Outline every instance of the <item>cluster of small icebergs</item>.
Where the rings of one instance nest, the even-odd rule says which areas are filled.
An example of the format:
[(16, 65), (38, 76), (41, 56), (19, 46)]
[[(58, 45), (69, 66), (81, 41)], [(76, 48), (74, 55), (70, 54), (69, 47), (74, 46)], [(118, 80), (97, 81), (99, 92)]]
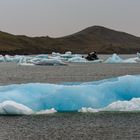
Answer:
[(71, 62), (76, 63), (136, 63), (140, 62), (140, 53), (137, 53), (137, 56), (133, 58), (123, 59), (116, 54), (114, 54), (110, 57), (105, 60), (101, 59), (96, 60), (92, 61), (89, 61), (84, 58), (81, 54), (71, 54), (73, 53), (69, 51), (64, 54), (57, 53), (53, 52), (51, 55), (47, 54), (43, 54), (32, 56), (18, 55), (12, 56), (8, 55), (2, 56), (4, 55), (0, 55), (0, 62), (13, 62), (18, 64), (19, 65), (51, 65), (66, 65)]

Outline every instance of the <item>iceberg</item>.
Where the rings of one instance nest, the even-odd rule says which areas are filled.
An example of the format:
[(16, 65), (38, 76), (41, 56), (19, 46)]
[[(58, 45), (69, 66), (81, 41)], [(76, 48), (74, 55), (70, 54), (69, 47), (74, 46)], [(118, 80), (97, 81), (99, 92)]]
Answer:
[(106, 107), (98, 109), (90, 108), (92, 107), (86, 108), (87, 107), (83, 107), (78, 111), (81, 112), (85, 113), (89, 112), (93, 113), (103, 111), (128, 111), (126, 112), (135, 111), (140, 111), (140, 98), (133, 98), (132, 100), (128, 101), (117, 101), (110, 104)]
[(58, 112), (54, 109), (55, 108), (43, 110), (36, 112), (35, 112), (31, 109), (24, 105), (17, 103), (13, 101), (6, 101), (1, 103), (0, 104), (0, 114), (7, 115), (34, 115), (32, 114), (36, 115), (35, 114), (41, 115), (39, 114), (50, 114)]
[(61, 54), (60, 53), (52, 52), (52, 57), (56, 57), (59, 56), (60, 58)]
[(46, 54), (41, 54), (34, 57), (37, 58), (42, 58), (45, 59), (43, 58), (48, 59), (48, 55)]
[[(62, 60), (57, 57), (58, 58), (54, 57), (56, 58), (48, 58), (50, 57), (46, 58), (45, 57), (44, 55), (39, 55), (41, 56), (33, 57), (28, 57), (30, 58), (26, 57), (28, 58), (25, 57), (21, 58), (18, 63), (20, 65), (34, 66), (35, 65), (67, 65), (63, 62), (62, 61)], [(40, 57), (44, 57), (45, 58), (40, 58)]]
[(116, 54), (114, 54), (106, 60), (105, 63), (122, 63), (123, 59), (122, 59)]
[(137, 53), (137, 57), (140, 58), (140, 53), (138, 51)]
[(129, 58), (124, 60), (123, 59), (122, 63), (137, 63), (137, 58)]
[(10, 115), (14, 114), (21, 115), (26, 115), (24, 114), (28, 115), (33, 114), (33, 111), (29, 108), (19, 103), (18, 103), (11, 101), (7, 101), (0, 103), (0, 114), (12, 114)]
[(68, 59), (73, 57), (72, 52), (68, 51), (69, 52), (65, 52), (65, 54), (61, 54), (61, 57), (65, 59), (65, 60), (69, 60)]
[(137, 110), (140, 111), (140, 85), (139, 87), (140, 79), (139, 75), (134, 76), (128, 75), (124, 76), (115, 78), (83, 83), (73, 83), (67, 84), (69, 83), (57, 84), (38, 83), (20, 84), (12, 85), (0, 86), (0, 114), (33, 114), (53, 113), (61, 111), (74, 111), (85, 110), (89, 110), (95, 112), (102, 111), (110, 111), (114, 110), (119, 111), (133, 111)]
[(39, 59), (41, 60), (34, 61), (33, 64), (38, 65), (67, 65), (65, 63), (58, 59)]
[(25, 57), (26, 56), (14, 55), (16, 56), (5, 55), (4, 58), (5, 62), (11, 62), (18, 63), (21, 59)]
[(104, 61), (100, 59), (97, 60), (89, 61), (84, 58), (81, 57), (83, 56), (77, 56), (79, 55), (75, 56), (77, 55), (73, 56), (72, 58), (68, 59), (68, 62), (72, 62), (81, 63), (79, 62), (84, 63), (100, 63)]
[(0, 62), (5, 62), (5, 60), (3, 56), (1, 54), (0, 56)]
[(86, 59), (79, 56), (75, 56), (77, 57), (73, 57), (69, 59), (68, 58), (68, 62), (87, 62), (87, 60)]
[[(117, 54), (114, 54), (106, 60), (105, 61), (104, 63), (135, 63), (140, 62), (140, 58), (139, 57), (124, 59), (120, 58)], [(138, 55), (138, 54), (137, 53), (137, 55)]]

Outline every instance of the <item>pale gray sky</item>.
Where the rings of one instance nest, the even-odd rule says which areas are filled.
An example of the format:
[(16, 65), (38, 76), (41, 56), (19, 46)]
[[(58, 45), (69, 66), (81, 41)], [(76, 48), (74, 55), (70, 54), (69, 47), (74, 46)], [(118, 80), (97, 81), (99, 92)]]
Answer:
[(140, 36), (140, 0), (0, 0), (0, 30), (15, 34), (24, 34), (30, 36), (44, 36), (48, 35), (54, 37), (56, 37), (68, 35), (90, 26), (95, 25), (99, 25), (104, 26), (118, 30), (125, 31), (131, 33), (135, 35)]

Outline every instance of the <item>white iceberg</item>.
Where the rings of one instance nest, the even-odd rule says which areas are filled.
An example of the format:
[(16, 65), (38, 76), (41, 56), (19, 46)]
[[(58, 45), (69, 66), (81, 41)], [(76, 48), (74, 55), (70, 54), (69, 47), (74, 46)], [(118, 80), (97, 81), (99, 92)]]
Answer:
[(47, 114), (52, 114), (57, 112), (54, 108), (50, 109), (43, 110), (36, 112), (31, 109), (28, 107), (22, 104), (14, 102), (15, 101), (5, 101), (1, 103), (0, 104), (0, 114), (7, 115), (34, 115), (38, 114), (36, 115)]
[(52, 109), (48, 109), (44, 110), (34, 113), (35, 114), (41, 115), (44, 114), (53, 114), (57, 112), (53, 107)]
[(5, 59), (3, 55), (0, 55), (0, 62), (5, 62)]
[(137, 56), (140, 60), (140, 53), (138, 51), (137, 54)]
[(137, 63), (137, 59), (135, 58), (130, 58), (123, 60), (122, 63)]
[(61, 56), (61, 54), (60, 53), (52, 52), (52, 56), (54, 57)]
[(114, 54), (106, 60), (105, 63), (122, 63), (123, 59), (122, 59), (116, 54)]
[(86, 62), (88, 61), (84, 58), (77, 56), (75, 57), (71, 57), (73, 58), (68, 59), (68, 62)]
[(15, 101), (5, 101), (1, 103), (0, 104), (0, 114), (9, 114), (13, 115), (11, 114), (24, 115), (28, 115), (33, 114), (33, 113), (32, 109), (29, 108), (22, 104), (14, 102)]
[(41, 59), (37, 61), (32, 62), (34, 63), (32, 64), (39, 65), (67, 65), (65, 63), (60, 60), (54, 59)]
[(14, 56), (6, 55), (4, 56), (5, 62), (11, 62), (18, 63), (21, 59), (25, 57), (25, 56), (16, 55)]
[(48, 55), (46, 54), (41, 54), (34, 57), (37, 58), (48, 59)]
[(126, 112), (133, 111), (140, 111), (140, 98), (133, 98), (132, 100), (128, 101), (117, 101), (110, 104), (106, 107), (105, 108), (101, 108), (97, 109), (91, 108), (90, 107), (88, 108), (84, 107), (79, 110), (79, 112), (87, 113), (89, 112), (93, 113), (103, 111), (128, 111)]
[(120, 58), (117, 54), (113, 54), (112, 56), (107, 59), (104, 63), (138, 63), (136, 62), (140, 61), (140, 59), (138, 57), (125, 59)]
[(65, 54), (61, 54), (61, 57), (65, 59), (66, 60), (67, 60), (73, 57), (72, 52), (68, 51), (69, 52), (65, 52)]

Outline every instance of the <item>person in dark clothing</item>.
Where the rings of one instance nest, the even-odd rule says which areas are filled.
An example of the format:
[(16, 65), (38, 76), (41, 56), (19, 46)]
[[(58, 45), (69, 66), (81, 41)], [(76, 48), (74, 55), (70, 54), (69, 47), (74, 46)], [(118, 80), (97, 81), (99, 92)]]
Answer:
[(97, 59), (99, 59), (96, 52), (95, 51), (90, 53), (86, 56), (88, 57), (84, 57), (89, 61), (99, 60)]

